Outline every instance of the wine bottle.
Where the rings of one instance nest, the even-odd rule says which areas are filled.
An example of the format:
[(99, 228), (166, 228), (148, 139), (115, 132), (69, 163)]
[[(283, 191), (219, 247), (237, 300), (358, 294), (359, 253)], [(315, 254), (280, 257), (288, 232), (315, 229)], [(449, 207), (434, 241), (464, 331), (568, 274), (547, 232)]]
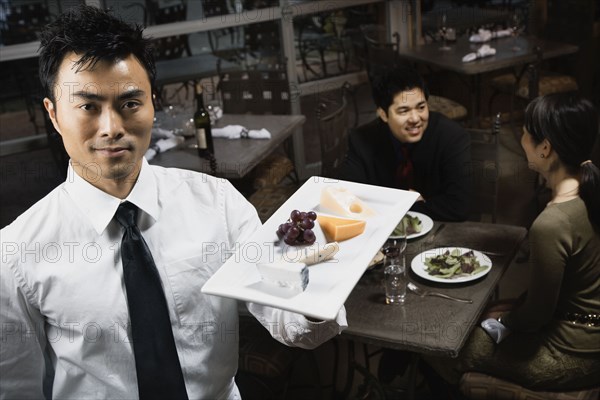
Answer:
[(210, 116), (204, 106), (203, 95), (203, 89), (199, 82), (196, 86), (196, 99), (197, 107), (194, 116), (195, 133), (197, 141), (198, 150), (200, 157), (206, 158), (210, 155), (214, 155), (214, 149), (211, 128)]

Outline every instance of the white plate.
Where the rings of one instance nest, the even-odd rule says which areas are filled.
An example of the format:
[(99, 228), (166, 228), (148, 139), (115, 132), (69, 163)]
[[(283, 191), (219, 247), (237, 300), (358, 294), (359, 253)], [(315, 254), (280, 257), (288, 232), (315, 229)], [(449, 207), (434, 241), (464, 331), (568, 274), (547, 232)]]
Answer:
[[(203, 293), (221, 296), (258, 303), (300, 313), (318, 319), (333, 320), (372, 259), (387, 239), (389, 234), (417, 199), (418, 193), (319, 177), (312, 177), (278, 209), (268, 221), (253, 235), (252, 240), (239, 246), (239, 251), (231, 257), (207, 282), (201, 289)], [(256, 267), (256, 262), (264, 262), (281, 256), (282, 252), (276, 233), (278, 226), (287, 220), (292, 210), (326, 212), (318, 207), (322, 188), (330, 185), (344, 187), (356, 195), (377, 213), (367, 220), (365, 231), (361, 235), (339, 243), (341, 248), (333, 260), (314, 265), (309, 267), (309, 283), (305, 291), (298, 294), (294, 294), (263, 283)], [(318, 222), (314, 229), (317, 243), (327, 243)], [(287, 254), (290, 259), (301, 248), (289, 246)]]
[[(426, 234), (433, 228), (434, 224), (433, 220), (428, 216), (424, 214), (417, 212), (410, 211), (406, 213), (412, 217), (418, 217), (422, 223), (422, 229), (420, 232), (411, 234), (407, 236), (407, 239), (411, 239), (415, 238), (420, 237)], [(402, 236), (397, 236), (393, 234), (388, 237), (391, 239), (402, 239)]]
[(454, 278), (448, 279), (437, 277), (428, 273), (425, 268), (426, 268), (425, 261), (427, 257), (433, 257), (442, 254), (447, 250), (451, 251), (457, 249), (463, 254), (471, 250), (472, 249), (457, 247), (444, 247), (442, 248), (437, 248), (428, 250), (421, 253), (414, 257), (411, 263), (411, 267), (413, 272), (420, 277), (431, 281), (445, 283), (457, 283), (466, 282), (478, 279), (488, 274), (492, 266), (492, 262), (488, 256), (478, 251), (473, 250), (475, 256), (481, 266), (486, 265), (490, 267), (475, 275), (458, 276)]

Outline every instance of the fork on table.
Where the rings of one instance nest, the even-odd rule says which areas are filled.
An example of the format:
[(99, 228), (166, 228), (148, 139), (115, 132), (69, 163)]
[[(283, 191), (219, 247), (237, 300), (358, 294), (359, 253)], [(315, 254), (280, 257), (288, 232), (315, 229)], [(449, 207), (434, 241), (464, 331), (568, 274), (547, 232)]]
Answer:
[(460, 298), (452, 296), (437, 292), (429, 291), (417, 286), (413, 282), (409, 282), (407, 286), (409, 290), (421, 297), (430, 296), (435, 296), (452, 300), (471, 304), (473, 300)]

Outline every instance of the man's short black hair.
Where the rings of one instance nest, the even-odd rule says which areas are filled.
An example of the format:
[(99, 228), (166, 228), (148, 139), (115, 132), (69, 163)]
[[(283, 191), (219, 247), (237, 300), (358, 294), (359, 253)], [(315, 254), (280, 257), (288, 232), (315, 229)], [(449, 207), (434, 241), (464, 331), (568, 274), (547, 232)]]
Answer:
[(429, 96), (429, 92), (424, 80), (414, 69), (406, 66), (387, 70), (374, 77), (372, 84), (372, 94), (376, 106), (381, 108), (387, 113), (389, 107), (393, 104), (395, 96), (402, 92), (409, 91), (413, 89), (418, 88), (422, 90), (427, 100)]
[(39, 76), (46, 96), (54, 102), (54, 88), (59, 68), (66, 54), (73, 52), (81, 57), (75, 66), (80, 70), (93, 68), (99, 60), (113, 62), (124, 59), (131, 55), (136, 57), (147, 72), (152, 89), (154, 86), (156, 71), (151, 40), (143, 37), (143, 28), (138, 25), (131, 25), (105, 11), (92, 6), (82, 5), (72, 9), (61, 15), (53, 22), (47, 25), (41, 33), (41, 41), (39, 61)]

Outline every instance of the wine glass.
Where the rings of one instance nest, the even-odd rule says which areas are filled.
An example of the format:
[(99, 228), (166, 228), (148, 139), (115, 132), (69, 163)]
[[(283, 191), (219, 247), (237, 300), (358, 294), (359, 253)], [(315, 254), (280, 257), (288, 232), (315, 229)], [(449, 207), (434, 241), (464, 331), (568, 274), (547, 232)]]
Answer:
[(512, 50), (516, 52), (521, 50), (520, 46), (518, 46), (518, 37), (523, 28), (522, 23), (523, 25), (522, 17), (520, 13), (514, 12), (511, 17), (510, 24), (510, 28), (512, 32), (513, 40), (514, 44)]
[(448, 31), (447, 24), (447, 17), (446, 13), (443, 13), (441, 20), (440, 34), (443, 41), (443, 43), (439, 50), (444, 51), (448, 51), (451, 49), (447, 44), (447, 29)]

